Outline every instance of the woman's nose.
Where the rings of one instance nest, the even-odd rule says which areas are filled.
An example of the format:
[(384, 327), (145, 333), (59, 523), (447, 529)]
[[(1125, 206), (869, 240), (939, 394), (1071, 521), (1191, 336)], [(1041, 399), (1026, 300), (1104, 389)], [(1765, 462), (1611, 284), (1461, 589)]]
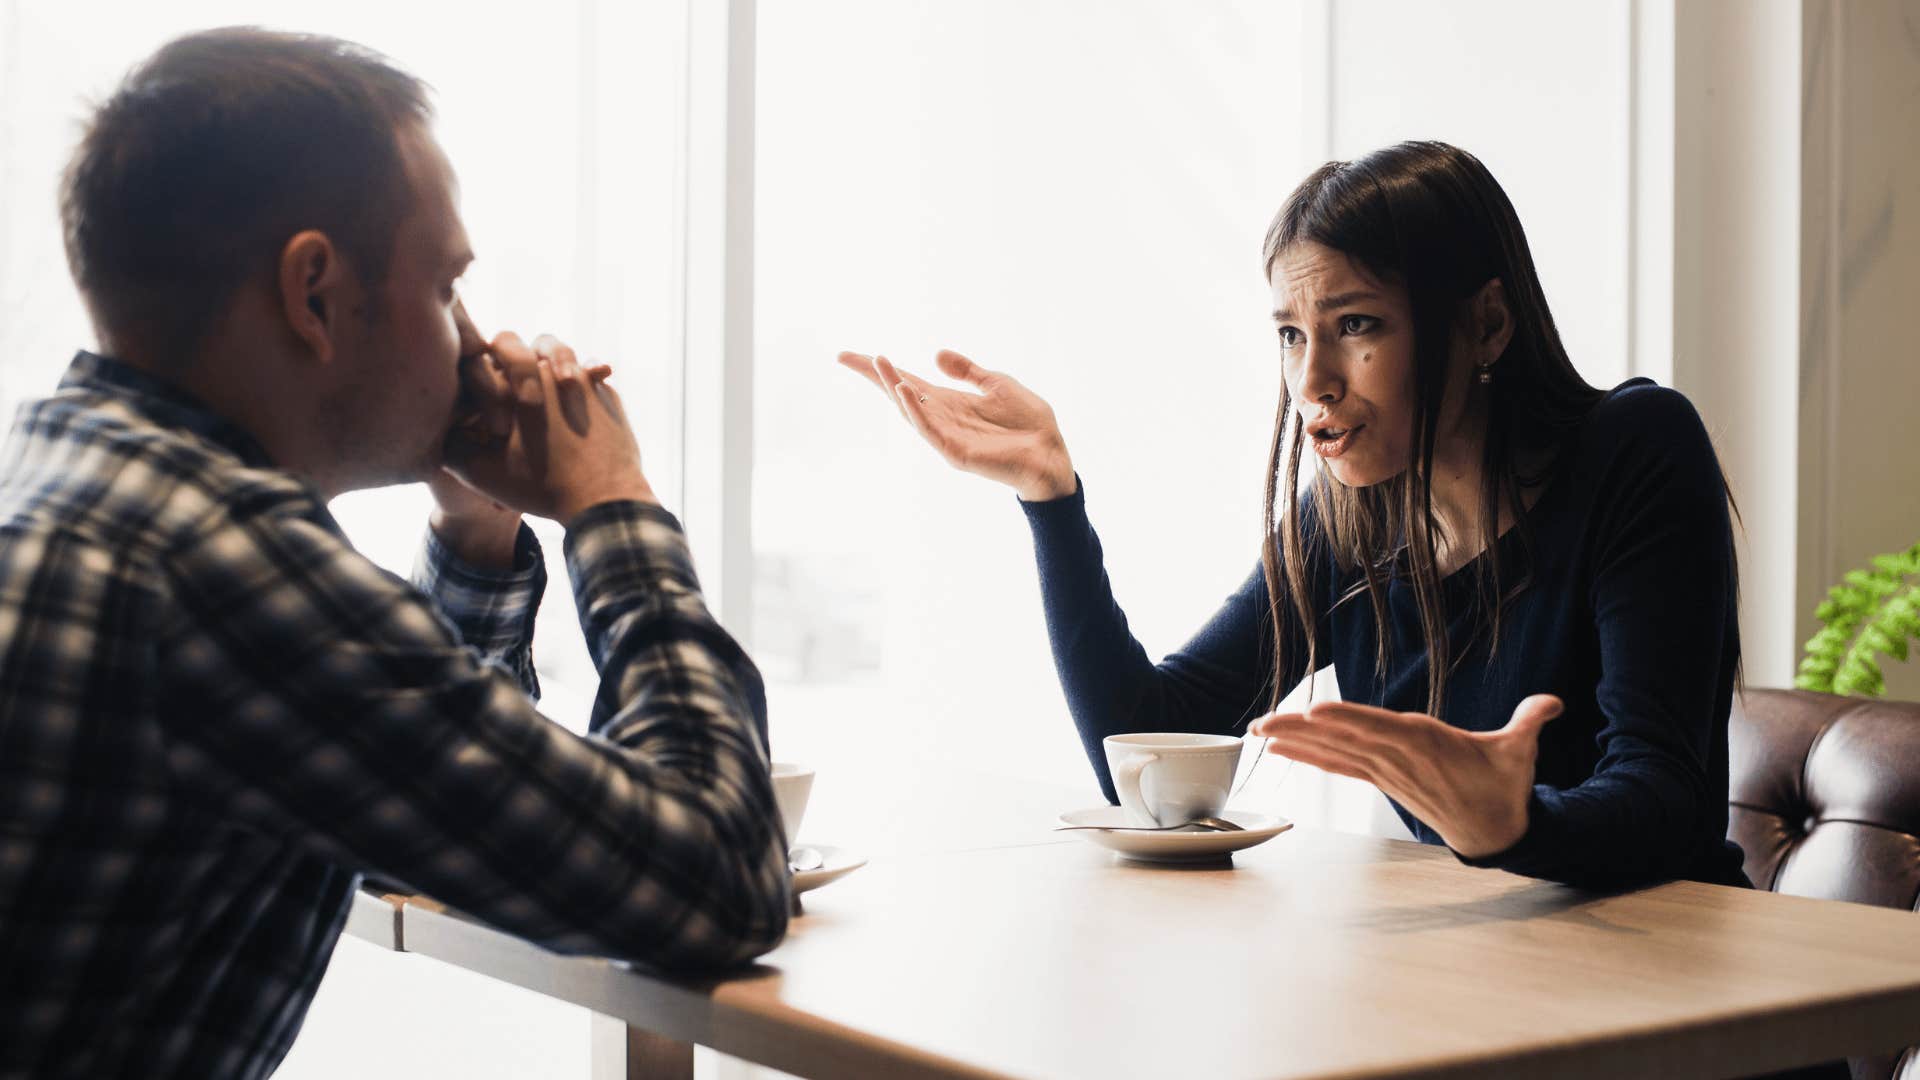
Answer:
[(1302, 346), (1300, 378), (1294, 395), (1301, 400), (1331, 405), (1337, 403), (1344, 395), (1344, 380), (1338, 368), (1333, 350), (1322, 348), (1310, 340)]

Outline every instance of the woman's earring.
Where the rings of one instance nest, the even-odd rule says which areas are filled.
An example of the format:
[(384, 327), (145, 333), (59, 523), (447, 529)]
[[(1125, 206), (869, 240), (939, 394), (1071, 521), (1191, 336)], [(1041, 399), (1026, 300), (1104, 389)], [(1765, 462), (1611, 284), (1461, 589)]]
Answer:
[(1486, 385), (1491, 384), (1493, 380), (1492, 371), (1492, 365), (1490, 363), (1478, 365), (1477, 381), (1482, 385)]

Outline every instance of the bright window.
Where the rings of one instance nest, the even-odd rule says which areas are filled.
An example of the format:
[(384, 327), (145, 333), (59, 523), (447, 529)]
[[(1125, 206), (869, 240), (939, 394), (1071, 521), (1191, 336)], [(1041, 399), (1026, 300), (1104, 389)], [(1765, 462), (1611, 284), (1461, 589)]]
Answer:
[[(1176, 648), (1247, 573), (1258, 553), (1259, 487), (1279, 383), (1258, 246), (1279, 201), (1315, 163), (1413, 136), (1452, 139), (1484, 158), (1518, 205), (1563, 333), (1589, 380), (1609, 385), (1626, 374), (1628, 0), (1571, 8), (1502, 0), (1457, 4), (1140, 0), (758, 0), (752, 170), (689, 169), (719, 115), (688, 106), (690, 90), (713, 78), (687, 48), (689, 24), (724, 1), (423, 4), (201, 0), (137, 6), (96, 0), (0, 0), (0, 401), (42, 394), (89, 334), (65, 275), (53, 190), (87, 100), (169, 36), (199, 27), (244, 21), (337, 34), (384, 50), (438, 88), (439, 134), (462, 178), (464, 215), (480, 257), (462, 290), (484, 330), (554, 331), (616, 366), (656, 486), (672, 509), (706, 497), (709, 478), (752, 486), (750, 560), (701, 559), (709, 586), (750, 584), (751, 606), (728, 608), (769, 680), (776, 755), (816, 764), (822, 783), (968, 766), (1094, 788), (1051, 670), (1026, 526), (1010, 492), (941, 465), (875, 393), (833, 364), (837, 350), (879, 351), (923, 374), (941, 346), (1014, 374), (1053, 403), (1081, 474), (1120, 602), (1150, 654)], [(486, 980), (346, 942), (283, 1075), (585, 1075), (585, 1016)], [(687, 207), (712, 198), (711, 183), (753, 193), (750, 408), (694, 394), (706, 308), (688, 302)], [(537, 645), (549, 716), (581, 728), (594, 687), (551, 526), (540, 528), (554, 566)], [(1293, 816), (1357, 829), (1396, 827), (1371, 788), (1268, 767), (1254, 796)], [(334, 508), (358, 545), (381, 564), (404, 573), (425, 520), (424, 492), (400, 487), (338, 499)], [(826, 841), (859, 844), (858, 825), (817, 797), (807, 830)], [(714, 471), (703, 456), (747, 433), (751, 467)], [(714, 530), (689, 517), (697, 552), (715, 550)]]

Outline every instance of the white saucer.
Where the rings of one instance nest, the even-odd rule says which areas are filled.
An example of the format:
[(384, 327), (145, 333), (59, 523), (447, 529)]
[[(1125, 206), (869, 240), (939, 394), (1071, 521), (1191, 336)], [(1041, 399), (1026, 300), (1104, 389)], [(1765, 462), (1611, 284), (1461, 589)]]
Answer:
[(1085, 838), (1133, 859), (1149, 861), (1174, 862), (1217, 860), (1232, 852), (1254, 846), (1292, 828), (1294, 824), (1285, 818), (1238, 810), (1224, 810), (1220, 816), (1241, 826), (1242, 831), (1218, 832), (1197, 830), (1158, 832), (1126, 831), (1116, 828), (1128, 824), (1122, 807), (1108, 805), (1064, 813), (1059, 818), (1060, 825), (1100, 827), (1067, 834)]
[(794, 872), (792, 880), (792, 891), (796, 895), (818, 888), (838, 879), (867, 864), (867, 858), (843, 848), (813, 843), (802, 843), (795, 846), (811, 848), (820, 853), (824, 864), (816, 869)]

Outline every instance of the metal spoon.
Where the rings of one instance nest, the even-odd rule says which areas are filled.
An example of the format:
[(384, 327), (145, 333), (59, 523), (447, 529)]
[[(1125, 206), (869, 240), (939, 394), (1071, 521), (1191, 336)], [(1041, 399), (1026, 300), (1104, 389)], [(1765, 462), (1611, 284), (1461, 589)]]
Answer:
[(789, 857), (790, 870), (797, 873), (821, 868), (824, 864), (824, 857), (818, 849), (810, 847), (796, 847), (790, 850)]
[(1244, 831), (1243, 827), (1229, 820), (1214, 816), (1203, 816), (1178, 825), (1151, 827), (1121, 826), (1058, 826), (1051, 831), (1097, 830), (1106, 831), (1172, 831), (1194, 827), (1206, 832), (1221, 832)]

